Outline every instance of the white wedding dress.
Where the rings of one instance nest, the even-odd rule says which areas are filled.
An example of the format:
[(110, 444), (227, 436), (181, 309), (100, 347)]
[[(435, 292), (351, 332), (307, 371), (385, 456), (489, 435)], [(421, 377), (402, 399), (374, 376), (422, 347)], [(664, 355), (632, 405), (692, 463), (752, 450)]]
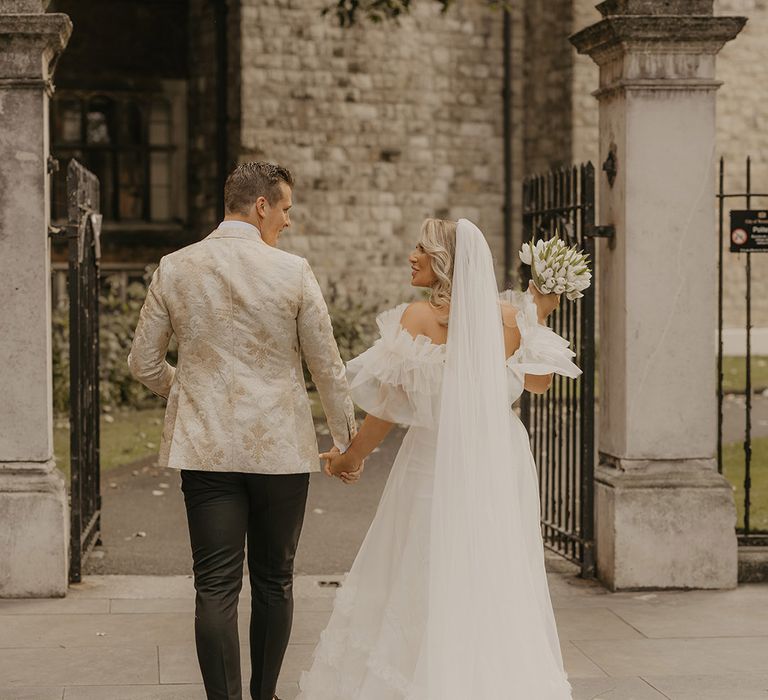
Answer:
[[(534, 545), (527, 548), (514, 540), (482, 564), (474, 589), (462, 590), (462, 576), (472, 576), (473, 562), (464, 560), (461, 547), (446, 560), (456, 571), (441, 583), (430, 569), (435, 550), (431, 538), (439, 419), (446, 349), (423, 336), (414, 338), (399, 325), (406, 303), (379, 315), (377, 321), (381, 336), (371, 348), (347, 364), (352, 399), (367, 412), (382, 419), (410, 426), (395, 460), (374, 519), (354, 563), (337, 594), (332, 615), (316, 649), (310, 670), (301, 675), (299, 700), (560, 700), (572, 697), (564, 670), (545, 575), (539, 520), (537, 480), (527, 432), (510, 405), (522, 394), (525, 374), (557, 373), (574, 378), (580, 374), (567, 341), (539, 323), (531, 294), (507, 292), (501, 297), (514, 306), (522, 344), (505, 365), (507, 408), (512, 444), (504, 470), (514, 475), (521, 494), (500, 493), (496, 513), (512, 511), (524, 521)], [(451, 677), (457, 672), (436, 647), (447, 636), (461, 636), (456, 647), (463, 664), (470, 664), (460, 679)], [(473, 546), (468, 552), (482, 551), (482, 546)]]

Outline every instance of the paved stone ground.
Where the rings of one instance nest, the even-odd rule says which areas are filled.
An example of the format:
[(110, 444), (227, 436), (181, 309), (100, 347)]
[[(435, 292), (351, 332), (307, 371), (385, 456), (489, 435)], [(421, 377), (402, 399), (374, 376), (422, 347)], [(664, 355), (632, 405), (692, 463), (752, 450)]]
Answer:
[[(204, 698), (196, 663), (193, 639), (193, 598), (187, 530), (176, 471), (153, 468), (154, 458), (106, 474), (104, 481), (104, 545), (85, 567), (89, 575), (62, 600), (0, 600), (0, 700), (194, 700)], [(749, 700), (768, 697), (768, 615), (768, 585), (741, 585), (737, 590), (610, 594), (596, 583), (579, 580), (569, 565), (553, 556), (548, 557), (550, 584), (566, 666), (573, 684), (575, 700)], [(361, 482), (352, 488), (318, 474), (312, 477), (306, 520), (297, 562), (297, 604), (294, 631), (278, 691), (285, 700), (295, 698), (300, 671), (308, 666), (314, 646), (331, 610), (334, 585), (349, 567), (372, 518), (402, 433), (394, 433), (371, 459)], [(741, 405), (737, 400), (726, 405), (726, 440), (739, 439)], [(768, 434), (768, 397), (756, 401), (756, 433)], [(241, 607), (243, 640), (248, 609), (246, 579)], [(244, 673), (248, 674), (247, 650), (244, 646)]]
[[(550, 585), (565, 662), (577, 700), (754, 700), (768, 698), (768, 615), (768, 586), (753, 583), (730, 591), (696, 591), (609, 593), (596, 583), (583, 581), (561, 559), (549, 558)], [(72, 588), (67, 598), (50, 600), (0, 600), (0, 699), (10, 700), (204, 700), (193, 644), (193, 584), (188, 576), (90, 576)], [(305, 576), (297, 578), (295, 624), (278, 691), (284, 700), (295, 699), (300, 672), (308, 666), (315, 643), (328, 618), (335, 589), (320, 583), (342, 579), (338, 576)], [(248, 605), (246, 580), (241, 605), (241, 639), (245, 639)], [(247, 648), (243, 645), (244, 673), (247, 678)]]
[[(180, 491), (178, 471), (153, 467), (156, 460), (155, 456), (105, 473), (103, 480), (103, 544), (86, 563), (85, 571), (89, 574), (149, 574), (153, 575), (186, 574), (192, 569), (183, 501)], [(403, 434), (403, 430), (395, 430), (386, 440), (379, 451), (370, 458), (363, 478), (352, 488), (319, 474), (312, 475), (306, 518), (296, 564), (297, 574), (320, 574), (330, 571), (348, 571), (371, 520)], [(724, 439), (726, 443), (743, 440), (744, 396), (733, 395), (726, 397), (724, 408)], [(768, 396), (756, 395), (753, 400), (753, 437), (768, 437)], [(329, 438), (319, 435), (321, 449), (329, 446)]]
[[(191, 571), (191, 558), (185, 512), (178, 471), (170, 469), (159, 469), (154, 466), (155, 456), (108, 472), (102, 478), (102, 547), (96, 548), (85, 564), (86, 574), (146, 574), (155, 575), (186, 574)], [(349, 570), (372, 519), (404, 431), (396, 428), (367, 462), (363, 477), (355, 485), (348, 485), (319, 473), (312, 474), (304, 526), (296, 562), (296, 574), (316, 574)], [(321, 450), (331, 445), (328, 437), (319, 435)]]

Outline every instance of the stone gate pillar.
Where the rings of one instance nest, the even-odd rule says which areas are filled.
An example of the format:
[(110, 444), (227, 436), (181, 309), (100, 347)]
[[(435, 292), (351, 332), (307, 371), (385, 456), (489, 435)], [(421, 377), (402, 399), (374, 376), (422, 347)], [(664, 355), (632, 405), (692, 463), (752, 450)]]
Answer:
[(604, 19), (570, 37), (579, 52), (588, 54), (601, 68), (598, 91), (601, 172), (599, 223), (615, 225), (615, 241), (600, 250), (599, 285), (600, 317), (600, 382), (599, 463), (595, 477), (596, 543), (598, 577), (613, 589), (656, 587), (721, 588), (737, 585), (737, 549), (732, 489), (716, 468), (716, 372), (714, 339), (716, 326), (715, 139), (715, 57), (724, 44), (738, 35), (746, 20), (739, 17), (713, 17), (712, 0), (608, 0), (597, 5)]
[(49, 150), (48, 106), (52, 88), (51, 77), (54, 61), (66, 46), (72, 27), (67, 15), (44, 13), (48, 0), (0, 0), (0, 597), (59, 596), (66, 594), (68, 569), (68, 509), (64, 481), (53, 461), (51, 340), (50, 257), (48, 234), (50, 201), (47, 165)]

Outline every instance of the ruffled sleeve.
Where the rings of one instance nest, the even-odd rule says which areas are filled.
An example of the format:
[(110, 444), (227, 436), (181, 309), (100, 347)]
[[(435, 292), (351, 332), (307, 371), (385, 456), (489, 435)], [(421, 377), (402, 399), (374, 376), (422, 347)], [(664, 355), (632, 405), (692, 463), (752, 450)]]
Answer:
[(524, 374), (542, 375), (554, 373), (573, 378), (578, 377), (583, 371), (571, 360), (576, 355), (570, 348), (570, 342), (548, 327), (538, 323), (537, 309), (531, 293), (508, 291), (501, 295), (501, 300), (510, 303), (517, 309), (516, 320), (521, 339), (519, 349), (507, 360), (507, 367), (524, 381)]
[(435, 427), (438, 419), (440, 391), (444, 361), (444, 346), (432, 343), (430, 339), (424, 336), (412, 337), (399, 323), (408, 304), (402, 304), (395, 308), (381, 313), (377, 318), (380, 336), (373, 346), (347, 363), (347, 377), (353, 401), (367, 413), (391, 422), (423, 427)]

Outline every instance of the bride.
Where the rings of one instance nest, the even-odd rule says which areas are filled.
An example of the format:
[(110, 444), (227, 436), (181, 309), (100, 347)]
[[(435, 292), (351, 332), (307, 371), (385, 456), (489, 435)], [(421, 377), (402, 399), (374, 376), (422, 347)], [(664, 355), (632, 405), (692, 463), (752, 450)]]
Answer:
[(544, 569), (536, 469), (525, 428), (510, 406), (525, 390), (540, 393), (548, 389), (553, 371), (572, 378), (580, 375), (567, 342), (544, 325), (545, 319), (559, 305), (560, 294), (542, 294), (532, 283), (526, 293), (498, 294), (490, 251), (481, 231), (466, 219), (457, 222), (429, 219), (423, 223), (419, 244), (410, 257), (413, 285), (430, 289), (430, 301), (403, 304), (377, 317), (381, 338), (368, 350), (347, 364), (352, 399), (369, 414), (345, 454), (325, 453), (326, 471), (349, 483), (358, 479), (364, 460), (397, 422), (410, 426), (395, 461), (371, 527), (335, 601), (333, 612), (315, 651), (310, 670), (301, 675), (299, 700), (560, 700), (572, 697), (565, 673)]

